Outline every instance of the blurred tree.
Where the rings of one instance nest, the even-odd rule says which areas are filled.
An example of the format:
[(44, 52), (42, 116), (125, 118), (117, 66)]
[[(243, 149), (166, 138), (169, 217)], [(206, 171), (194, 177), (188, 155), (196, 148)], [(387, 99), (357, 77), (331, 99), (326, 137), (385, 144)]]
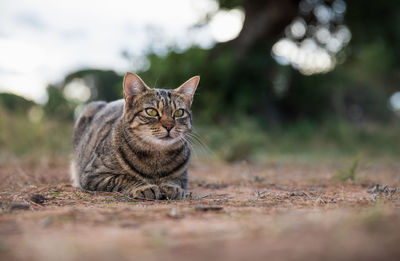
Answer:
[(0, 93), (0, 105), (1, 107), (6, 109), (11, 112), (19, 112), (26, 113), (31, 107), (35, 105), (35, 103), (20, 96), (14, 94), (8, 93)]
[(83, 79), (85, 83), (90, 89), (91, 93), (89, 101), (96, 100), (100, 100), (111, 101), (122, 98), (122, 83), (123, 78), (120, 74), (119, 76), (115, 71), (107, 70), (89, 69), (87, 70), (81, 70), (70, 74), (66, 76), (64, 82), (64, 86), (66, 85), (75, 79)]
[(202, 120), (222, 121), (233, 118), (238, 115), (247, 114), (256, 117), (266, 118), (271, 122), (276, 122), (282, 117), (276, 103), (276, 95), (273, 91), (273, 83), (276, 66), (270, 55), (270, 48), (282, 33), (286, 25), (290, 23), (297, 13), (297, 8), (299, 1), (288, 0), (278, 1), (262, 1), (258, 0), (228, 1), (219, 1), (220, 8), (227, 8), (242, 7), (245, 13), (245, 18), (242, 30), (237, 38), (229, 42), (217, 44), (212, 50), (206, 51), (194, 47), (183, 53), (176, 53), (172, 51), (165, 57), (158, 57), (154, 54), (149, 56), (151, 66), (149, 70), (141, 73), (145, 79), (155, 79), (160, 78), (159, 85), (170, 84), (175, 87), (178, 83), (177, 79), (181, 80), (198, 73), (202, 76), (200, 86), (194, 107), (199, 109)]
[[(149, 54), (150, 69), (140, 73), (146, 81), (154, 82), (159, 79), (157, 85), (175, 87), (184, 79), (199, 73), (202, 77), (194, 108), (203, 119), (222, 122), (229, 118), (233, 119), (238, 115), (246, 115), (257, 118), (262, 122), (274, 123), (306, 118), (317, 121), (339, 117), (358, 122), (368, 120), (388, 120), (392, 114), (386, 106), (388, 97), (398, 88), (396, 84), (400, 80), (399, 59), (400, 30), (396, 26), (399, 22), (400, 4), (395, 1), (376, 2), (368, 1), (348, 1), (346, 23), (352, 33), (352, 40), (349, 47), (337, 53), (336, 57), (337, 67), (329, 73), (306, 76), (294, 69), (278, 65), (271, 56), (271, 49), (274, 43), (285, 34), (288, 25), (302, 13), (298, 6), (313, 3), (312, 8), (336, 4), (339, 13), (346, 11), (346, 4), (343, 0), (328, 1), (318, 0), (312, 1), (304, 0), (300, 1), (288, 0), (281, 1), (241, 0), (219, 0), (220, 9), (240, 7), (246, 13), (242, 31), (237, 38), (228, 42), (216, 44), (210, 51), (194, 47), (179, 53), (172, 50), (165, 56), (159, 57), (154, 54)], [(344, 22), (343, 17), (332, 19), (332, 26), (338, 26)], [(313, 22), (309, 16), (303, 16), (306, 22)], [(316, 11), (310, 8), (309, 13), (315, 15)]]
[[(174, 88), (193, 75), (201, 74), (201, 84), (196, 94), (194, 106), (195, 114), (202, 122), (234, 123), (236, 119), (244, 117), (257, 119), (259, 123), (273, 124), (305, 119), (314, 122), (331, 120), (333, 118), (343, 118), (355, 122), (390, 119), (392, 114), (387, 105), (388, 97), (399, 88), (397, 84), (400, 80), (400, 30), (397, 26), (400, 21), (400, 4), (393, 0), (380, 2), (353, 0), (346, 3), (342, 0), (218, 0), (220, 9), (241, 8), (245, 14), (244, 26), (237, 38), (224, 43), (218, 43), (208, 51), (195, 46), (184, 51), (172, 49), (163, 57), (151, 52), (148, 57), (151, 67), (138, 72), (150, 86), (160, 88)], [(322, 74), (304, 75), (297, 64), (290, 66), (278, 64), (271, 54), (272, 47), (281, 39), (290, 38), (290, 27), (299, 19), (306, 27), (303, 36), (291, 39), (299, 46), (306, 37), (317, 43), (317, 47), (325, 49), (336, 65), (335, 70)], [(97, 70), (81, 70), (67, 75), (60, 87), (49, 86), (49, 101), (47, 105), (47, 112), (57, 114), (55, 103), (68, 104), (61, 109), (68, 118), (72, 114), (65, 112), (76, 106), (64, 96), (65, 86), (77, 79), (82, 79), (91, 92), (87, 101), (96, 100), (111, 101), (122, 97), (122, 76), (113, 71)], [(322, 27), (327, 29), (328, 34), (332, 34), (345, 23), (350, 28), (352, 40), (347, 48), (338, 48), (334, 51), (319, 40), (315, 32)], [(330, 18), (324, 22), (324, 15)], [(342, 17), (346, 11), (346, 20)]]
[(47, 88), (48, 101), (47, 102), (44, 106), (44, 111), (46, 115), (57, 119), (64, 120), (72, 120), (74, 115), (74, 111), (76, 104), (74, 104), (67, 100), (64, 95), (61, 87), (53, 85), (49, 85)]
[(282, 33), (287, 25), (291, 22), (298, 12), (298, 7), (300, 0), (283, 0), (279, 1), (267, 0), (231, 0), (218, 0), (221, 9), (239, 7), (244, 10), (245, 16), (243, 27), (238, 37), (231, 41), (216, 46), (217, 50), (228, 46), (233, 48), (236, 55), (240, 58), (246, 59), (244, 57), (258, 44), (272, 44)]
[[(87, 69), (89, 70), (80, 70), (67, 75), (62, 83), (58, 85), (49, 85), (47, 88), (48, 100), (44, 107), (46, 115), (60, 119), (67, 120), (72, 120), (75, 112), (75, 108), (83, 102), (89, 102), (95, 100), (100, 100), (111, 101), (119, 99), (122, 97), (122, 83), (123, 77), (115, 72), (110, 70)], [(71, 98), (66, 95), (66, 87), (77, 80), (82, 80), (85, 86), (73, 85), (72, 89), (85, 87), (90, 89), (88, 97), (84, 100)]]

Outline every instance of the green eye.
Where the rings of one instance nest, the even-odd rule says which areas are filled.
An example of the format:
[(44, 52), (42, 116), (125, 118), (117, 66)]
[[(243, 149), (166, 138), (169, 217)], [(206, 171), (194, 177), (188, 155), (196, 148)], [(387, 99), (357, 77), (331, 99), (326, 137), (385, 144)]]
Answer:
[(184, 113), (184, 110), (183, 109), (179, 109), (174, 112), (174, 117), (182, 117)]
[(153, 117), (158, 116), (158, 113), (156, 109), (150, 108), (146, 108), (145, 110), (148, 115)]

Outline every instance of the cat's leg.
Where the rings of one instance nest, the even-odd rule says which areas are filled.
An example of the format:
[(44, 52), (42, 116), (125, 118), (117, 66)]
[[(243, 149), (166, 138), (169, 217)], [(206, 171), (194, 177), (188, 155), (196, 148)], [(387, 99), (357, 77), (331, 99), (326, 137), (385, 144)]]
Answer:
[(185, 198), (185, 190), (187, 186), (187, 171), (185, 171), (180, 177), (163, 181), (159, 186), (164, 197), (168, 199), (172, 199), (176, 200)]
[(102, 173), (93, 174), (85, 175), (81, 182), (82, 188), (93, 191), (107, 191), (111, 192), (115, 191), (120, 192), (139, 199), (160, 199), (162, 196), (162, 194), (159, 187), (155, 185), (151, 184), (147, 184), (142, 181), (138, 180), (131, 176), (127, 175), (120, 174)]

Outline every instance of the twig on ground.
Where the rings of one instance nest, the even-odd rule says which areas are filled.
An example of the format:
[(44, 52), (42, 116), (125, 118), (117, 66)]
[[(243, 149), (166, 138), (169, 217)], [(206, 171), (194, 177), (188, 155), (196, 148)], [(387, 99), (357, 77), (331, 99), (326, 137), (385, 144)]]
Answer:
[(266, 196), (267, 190), (265, 187), (263, 191), (259, 191), (254, 188), (255, 194), (257, 198), (265, 198)]
[(324, 205), (328, 203), (320, 196), (315, 200), (315, 203), (319, 204), (323, 204)]
[(381, 186), (378, 184), (377, 184), (366, 192), (372, 194), (371, 196), (375, 199), (379, 196), (390, 197), (398, 191), (400, 191), (400, 187), (390, 188), (387, 186), (389, 185)]
[(220, 201), (229, 201), (227, 200), (231, 199), (235, 197), (226, 197), (224, 198), (212, 199), (217, 202)]
[(312, 199), (312, 197), (308, 194), (305, 192), (292, 192), (288, 195), (291, 196), (305, 196), (310, 199)]

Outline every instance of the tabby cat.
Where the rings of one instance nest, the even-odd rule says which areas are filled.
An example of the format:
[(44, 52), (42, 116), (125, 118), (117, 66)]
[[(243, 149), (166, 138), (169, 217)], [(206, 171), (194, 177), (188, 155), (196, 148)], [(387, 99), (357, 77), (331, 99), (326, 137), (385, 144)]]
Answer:
[(188, 140), (192, 127), (192, 116), (190, 108), (193, 100), (194, 93), (200, 80), (200, 76), (193, 77), (177, 88), (172, 90), (149, 88), (140, 77), (133, 73), (127, 73), (123, 80), (124, 99), (108, 103), (100, 101), (91, 103), (87, 105), (75, 123), (73, 134), (73, 146), (74, 156), (71, 168), (72, 179), (75, 187), (95, 191), (118, 191), (137, 198), (150, 199), (183, 199), (187, 185), (187, 170), (191, 152)]

